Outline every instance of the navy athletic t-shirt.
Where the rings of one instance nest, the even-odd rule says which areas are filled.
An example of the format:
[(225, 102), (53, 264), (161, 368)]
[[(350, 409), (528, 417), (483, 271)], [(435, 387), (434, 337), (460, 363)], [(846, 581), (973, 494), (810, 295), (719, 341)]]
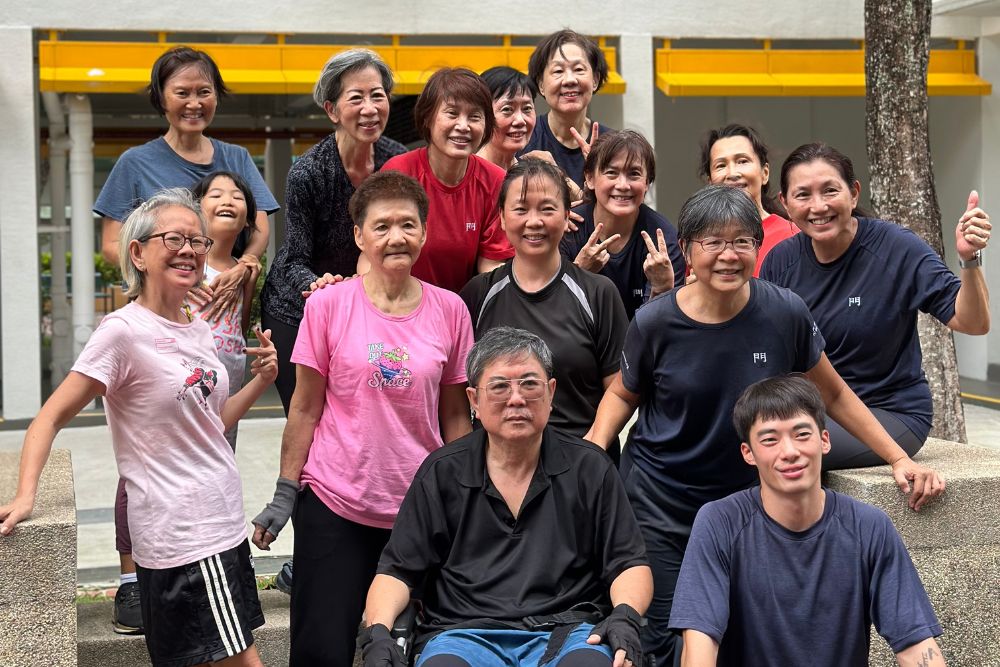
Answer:
[[(518, 157), (535, 150), (547, 151), (551, 153), (557, 165), (580, 187), (584, 187), (584, 166), (585, 160), (582, 151), (579, 147), (569, 148), (563, 145), (554, 135), (548, 123), (548, 114), (543, 114), (537, 117), (536, 125), (526, 147), (519, 153)], [(600, 123), (598, 129), (599, 136), (615, 131)], [(590, 141), (589, 131), (585, 140)]]
[(930, 247), (913, 232), (894, 223), (859, 216), (856, 235), (845, 254), (827, 265), (817, 261), (810, 238), (803, 233), (779, 243), (765, 259), (760, 277), (795, 291), (808, 305), (826, 340), (826, 353), (834, 367), (867, 407), (890, 410), (917, 436), (925, 439), (931, 427), (933, 410), (930, 391), (921, 365), (922, 359), (916, 327), (917, 311), (927, 312), (945, 324), (954, 316), (956, 299), (961, 282)]
[[(645, 230), (655, 245), (657, 241), (656, 229), (662, 229), (673, 268), (675, 287), (684, 283), (686, 271), (686, 264), (678, 242), (677, 232), (669, 221), (651, 208), (643, 204), (631, 235), (623, 248), (618, 253), (611, 253), (609, 261), (599, 273), (611, 279), (618, 289), (630, 320), (634, 317), (635, 312), (649, 298), (651, 287), (643, 270), (643, 265), (649, 250), (640, 234)], [(594, 204), (590, 203), (574, 209), (584, 220), (578, 224), (578, 232), (567, 231), (560, 244), (560, 253), (572, 263), (595, 230), (594, 213)]]
[(791, 531), (774, 521), (762, 508), (759, 488), (752, 488), (706, 505), (697, 514), (676, 586), (669, 625), (672, 630), (696, 629), (720, 643), (719, 666), (770, 667), (805, 665), (821, 667), (867, 667), (871, 623), (896, 653), (943, 632), (903, 542), (885, 512), (845, 495), (828, 490), (822, 519), (803, 532)]
[(630, 433), (625, 454), (646, 473), (673, 491), (693, 502), (708, 502), (756, 483), (756, 469), (745, 464), (740, 452), (740, 440), (732, 424), (732, 411), (738, 397), (747, 386), (762, 379), (812, 369), (821, 358), (824, 342), (805, 304), (794, 292), (751, 278), (749, 303), (735, 317), (721, 324), (705, 324), (692, 320), (677, 306), (677, 294), (691, 287), (683, 286), (653, 300), (638, 311), (627, 331), (620, 369), (625, 389), (641, 395), (637, 421)]

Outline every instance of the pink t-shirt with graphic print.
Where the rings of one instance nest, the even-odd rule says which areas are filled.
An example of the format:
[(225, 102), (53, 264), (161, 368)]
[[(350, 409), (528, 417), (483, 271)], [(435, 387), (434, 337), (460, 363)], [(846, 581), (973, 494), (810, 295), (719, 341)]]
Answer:
[(438, 412), (441, 385), (466, 383), (465, 360), (474, 339), (468, 310), (456, 294), (420, 281), (423, 292), (419, 306), (407, 316), (390, 316), (379, 311), (366, 296), (362, 279), (354, 279), (316, 291), (307, 301), (290, 361), (313, 368), (327, 379), (324, 408), (300, 479), (336, 514), (355, 523), (381, 528), (391, 528), (400, 504), (419, 465), (428, 453), (442, 446)]
[(104, 403), (120, 476), (125, 480), (128, 497), (128, 519), (135, 562), (148, 569), (164, 569), (190, 563), (239, 545), (248, 536), (242, 504), (242, 489), (234, 454), (224, 436), (221, 412), (228, 395), (229, 378), (224, 365), (219, 361), (209, 326), (199, 319), (185, 325), (172, 322), (133, 302), (102, 319), (72, 369), (105, 385)]

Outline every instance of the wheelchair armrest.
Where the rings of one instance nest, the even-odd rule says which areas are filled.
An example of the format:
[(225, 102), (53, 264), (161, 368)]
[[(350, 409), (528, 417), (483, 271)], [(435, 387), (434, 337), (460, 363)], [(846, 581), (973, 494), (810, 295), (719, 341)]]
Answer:
[(401, 648), (405, 656), (411, 657), (413, 638), (422, 607), (419, 600), (411, 599), (405, 608), (394, 621), (390, 630), (390, 634)]

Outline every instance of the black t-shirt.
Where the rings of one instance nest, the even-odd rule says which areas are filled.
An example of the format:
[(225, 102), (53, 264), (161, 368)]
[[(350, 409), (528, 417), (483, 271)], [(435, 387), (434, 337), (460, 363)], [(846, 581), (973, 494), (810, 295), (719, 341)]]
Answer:
[(735, 317), (721, 324), (705, 324), (692, 320), (677, 306), (677, 294), (691, 287), (683, 286), (652, 301), (638, 311), (627, 332), (621, 366), (624, 388), (641, 395), (637, 420), (629, 435), (626, 455), (645, 472), (675, 492), (695, 502), (707, 502), (752, 485), (757, 480), (756, 469), (746, 464), (740, 453), (740, 440), (732, 424), (732, 411), (738, 397), (747, 386), (762, 379), (812, 369), (823, 353), (823, 340), (803, 300), (789, 290), (751, 278), (749, 302)]
[(422, 643), (428, 634), (482, 619), (517, 622), (528, 616), (560, 613), (581, 602), (608, 603), (610, 584), (626, 569), (648, 563), (642, 538), (619, 476), (606, 454), (594, 445), (547, 427), (543, 434), (539, 462), (516, 520), (486, 471), (486, 431), (476, 431), (430, 454), (420, 467), (402, 503), (390, 538), (381, 558), (376, 572), (393, 576), (413, 588), (422, 584), (425, 619), (418, 643)]
[[(655, 244), (657, 240), (656, 229), (662, 229), (674, 272), (674, 287), (684, 284), (686, 270), (686, 264), (678, 242), (677, 232), (668, 220), (643, 203), (632, 233), (625, 245), (618, 253), (610, 253), (610, 260), (599, 273), (611, 279), (618, 289), (630, 320), (634, 317), (635, 311), (649, 299), (651, 288), (643, 270), (643, 264), (649, 252), (640, 232), (645, 231)], [(572, 262), (594, 232), (594, 204), (587, 204), (573, 210), (583, 218), (576, 232), (567, 231), (560, 245), (560, 253)]]
[(845, 381), (868, 407), (892, 411), (917, 437), (925, 438), (931, 427), (933, 411), (930, 390), (924, 374), (916, 324), (918, 310), (931, 314), (945, 324), (955, 315), (955, 305), (961, 282), (924, 241), (911, 231), (893, 223), (861, 217), (853, 243), (841, 257), (827, 265), (817, 261), (810, 238), (802, 233), (777, 245), (765, 259), (760, 277), (795, 291), (806, 302), (823, 333), (830, 362)]
[(578, 436), (584, 435), (593, 423), (597, 407), (604, 393), (603, 378), (619, 370), (620, 356), (628, 321), (616, 287), (607, 278), (586, 272), (563, 258), (560, 270), (552, 281), (538, 292), (528, 293), (521, 289), (512, 275), (511, 262), (472, 279), (460, 293), (470, 312), (476, 338), (496, 326), (511, 326), (535, 333), (547, 343), (553, 355), (554, 375), (557, 381), (550, 424)]

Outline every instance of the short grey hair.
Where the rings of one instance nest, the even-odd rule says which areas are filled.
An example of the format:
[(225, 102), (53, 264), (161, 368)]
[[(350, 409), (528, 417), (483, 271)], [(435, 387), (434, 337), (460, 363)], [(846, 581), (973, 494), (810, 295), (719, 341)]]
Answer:
[(741, 233), (751, 236), (757, 240), (758, 244), (763, 241), (763, 229), (759, 211), (756, 205), (742, 189), (726, 185), (709, 185), (697, 191), (683, 204), (677, 219), (678, 238), (690, 245), (690, 240), (703, 238), (707, 234), (715, 233), (732, 225), (738, 227)]
[(485, 369), (497, 359), (506, 358), (520, 358), (524, 356), (534, 357), (542, 366), (547, 378), (551, 378), (553, 373), (553, 364), (551, 351), (545, 342), (538, 335), (525, 330), (504, 326), (490, 329), (474, 344), (468, 355), (466, 362), (467, 378), (472, 386), (477, 386)]
[(336, 102), (343, 91), (343, 79), (345, 75), (370, 68), (375, 69), (379, 74), (382, 80), (382, 86), (387, 95), (391, 94), (394, 83), (393, 73), (389, 67), (378, 54), (369, 49), (361, 48), (353, 48), (336, 54), (329, 58), (322, 70), (313, 90), (313, 99), (318, 106), (323, 108), (326, 101)]
[(132, 240), (139, 241), (155, 231), (161, 210), (172, 207), (180, 207), (190, 210), (198, 217), (202, 235), (208, 235), (207, 224), (202, 214), (201, 209), (189, 190), (184, 187), (160, 190), (131, 212), (124, 223), (119, 236), (119, 257), (121, 273), (126, 286), (125, 296), (130, 299), (138, 297), (144, 289), (145, 275), (132, 262), (129, 251), (129, 246)]

